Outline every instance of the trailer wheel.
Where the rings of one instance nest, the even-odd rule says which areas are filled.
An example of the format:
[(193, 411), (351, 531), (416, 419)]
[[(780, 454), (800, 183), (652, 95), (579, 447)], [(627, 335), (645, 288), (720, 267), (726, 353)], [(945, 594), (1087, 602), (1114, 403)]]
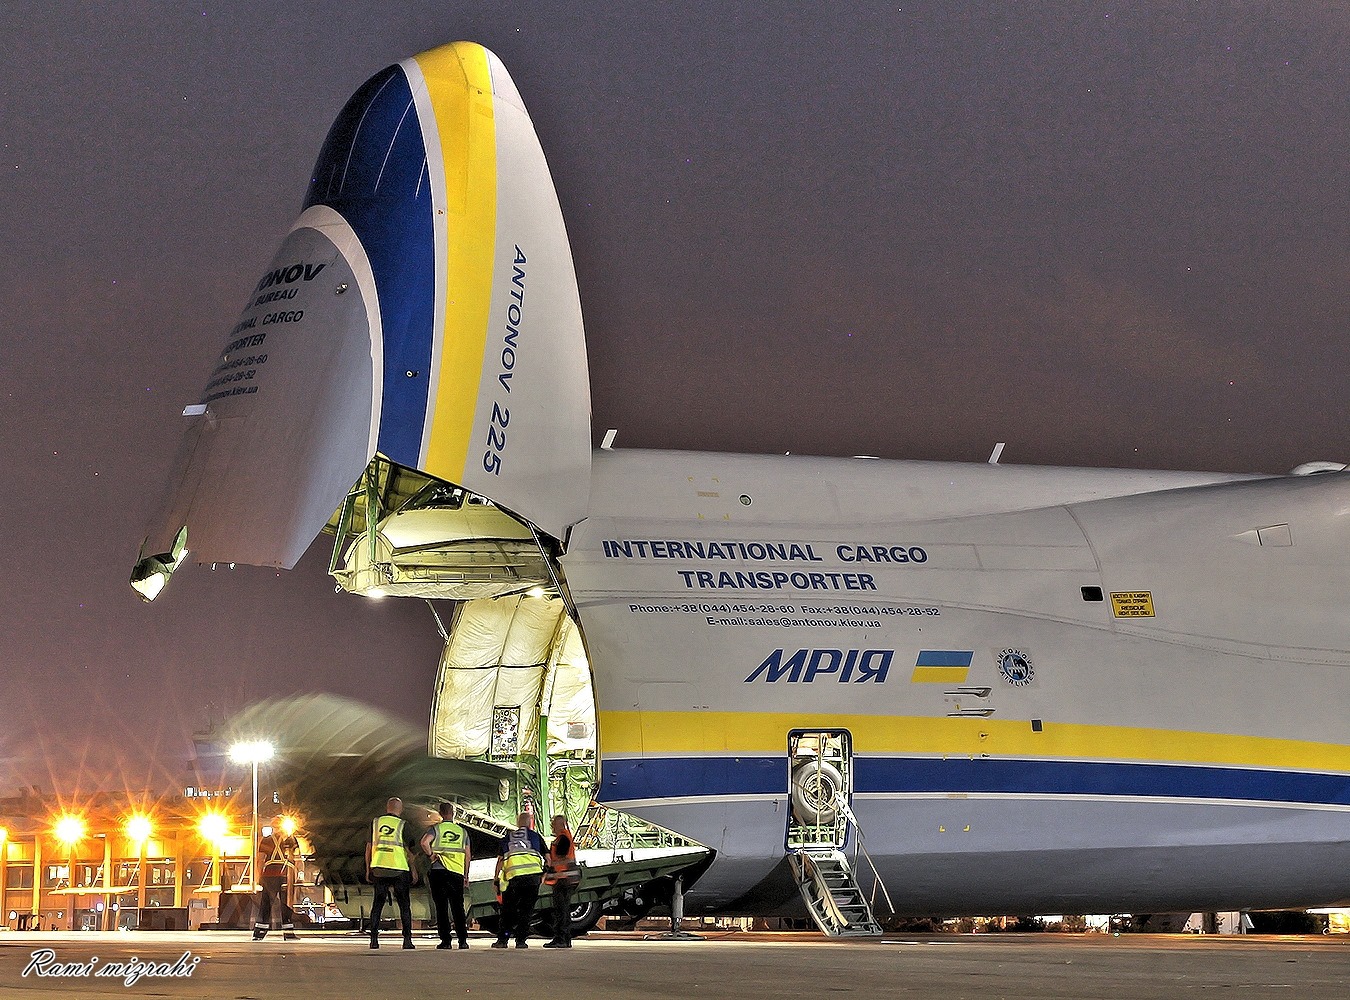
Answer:
[(794, 766), (791, 776), (791, 798), (793, 814), (801, 824), (815, 826), (833, 823), (837, 810), (837, 798), (846, 791), (843, 775), (833, 764), (815, 759), (807, 759)]
[(572, 936), (582, 936), (595, 928), (603, 913), (603, 906), (598, 900), (573, 906), (569, 913)]

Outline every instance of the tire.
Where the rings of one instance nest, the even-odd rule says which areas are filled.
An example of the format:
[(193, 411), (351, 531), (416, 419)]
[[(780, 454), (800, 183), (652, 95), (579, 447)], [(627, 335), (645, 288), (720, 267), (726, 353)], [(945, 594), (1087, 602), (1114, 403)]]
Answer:
[(833, 823), (837, 810), (836, 799), (846, 791), (842, 773), (833, 764), (815, 759), (800, 761), (791, 772), (791, 800), (793, 816), (802, 824), (813, 826)]
[(598, 900), (573, 906), (570, 911), (571, 936), (575, 937), (584, 935), (595, 928), (603, 913), (602, 905)]

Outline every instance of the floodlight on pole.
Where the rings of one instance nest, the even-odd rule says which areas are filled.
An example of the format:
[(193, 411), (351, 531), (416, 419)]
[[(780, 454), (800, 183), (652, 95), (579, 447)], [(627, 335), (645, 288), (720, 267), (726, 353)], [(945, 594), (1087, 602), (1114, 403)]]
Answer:
[(132, 842), (142, 843), (149, 838), (152, 831), (152, 823), (149, 817), (142, 814), (138, 814), (131, 817), (127, 822), (125, 828), (128, 837)]
[(84, 821), (81, 817), (71, 814), (66, 814), (59, 818), (54, 827), (55, 837), (70, 849), (85, 836), (86, 826)]
[(265, 740), (240, 741), (232, 745), (229, 752), (230, 757), (234, 762), (244, 764), (252, 764), (265, 763), (273, 757), (275, 750), (273, 744)]
[(198, 830), (203, 839), (215, 845), (221, 845), (228, 835), (229, 826), (227, 817), (223, 814), (218, 812), (207, 812), (202, 815), (198, 824)]
[(258, 856), (257, 852), (259, 835), (258, 824), (258, 764), (268, 762), (274, 756), (274, 746), (268, 741), (264, 740), (241, 741), (230, 748), (231, 759), (238, 763), (246, 763), (251, 765), (252, 775), (252, 817), (250, 851), (251, 886), (260, 886), (260, 880), (257, 868)]

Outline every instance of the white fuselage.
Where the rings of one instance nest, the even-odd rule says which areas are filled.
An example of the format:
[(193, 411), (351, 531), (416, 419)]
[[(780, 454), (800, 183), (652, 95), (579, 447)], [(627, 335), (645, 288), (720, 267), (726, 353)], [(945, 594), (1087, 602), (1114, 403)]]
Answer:
[(1263, 477), (661, 452), (599, 452), (595, 456), (590, 515), (572, 530), (562, 563), (588, 648), (599, 710), (602, 800), (693, 837), (718, 853), (688, 898), (691, 907), (772, 909), (795, 898), (784, 860), (788, 801), (788, 735), (795, 730), (844, 730), (852, 746), (851, 800), (868, 848), (901, 911), (917, 913), (1133, 911), (1304, 905), (1350, 898), (1350, 621), (1343, 609), (1350, 578), (1350, 475)]

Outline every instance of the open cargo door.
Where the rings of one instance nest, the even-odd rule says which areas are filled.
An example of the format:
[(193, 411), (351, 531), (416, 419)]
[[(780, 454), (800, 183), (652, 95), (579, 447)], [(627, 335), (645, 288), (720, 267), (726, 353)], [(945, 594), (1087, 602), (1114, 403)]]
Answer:
[(367, 80), (337, 117), (316, 164), (302, 215), (252, 292), (194, 406), (162, 511), (146, 538), (131, 584), (151, 600), (183, 558), (292, 567), (377, 453), (393, 463), (466, 488), (560, 541), (588, 506), (591, 450), (587, 361), (575, 273), (557, 196), (538, 139), (515, 86), (497, 57), (478, 44), (458, 41), (404, 61)]

